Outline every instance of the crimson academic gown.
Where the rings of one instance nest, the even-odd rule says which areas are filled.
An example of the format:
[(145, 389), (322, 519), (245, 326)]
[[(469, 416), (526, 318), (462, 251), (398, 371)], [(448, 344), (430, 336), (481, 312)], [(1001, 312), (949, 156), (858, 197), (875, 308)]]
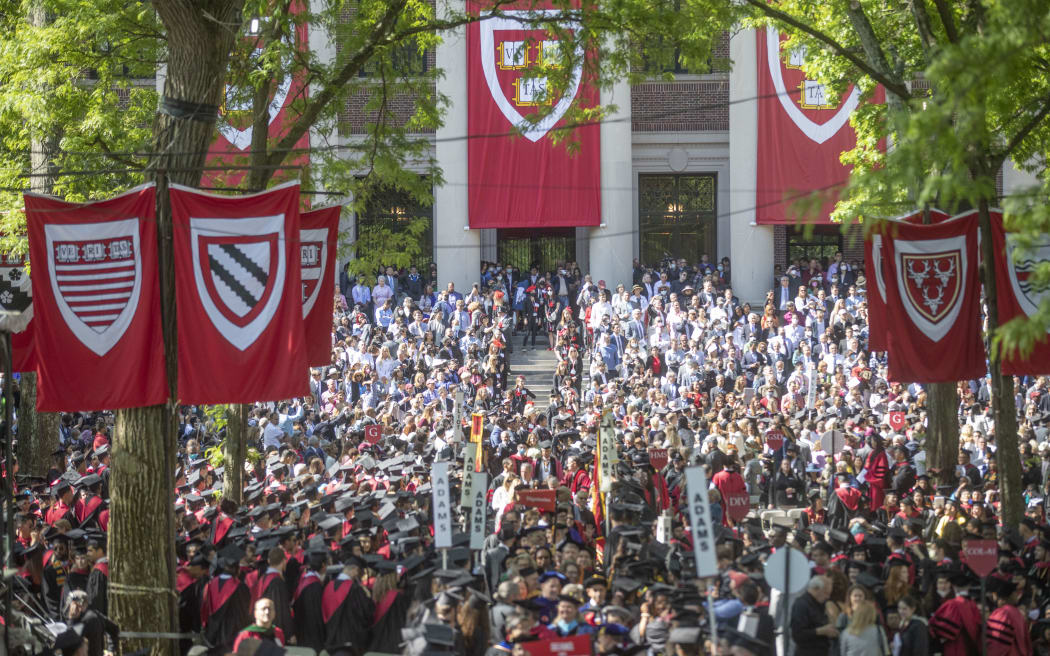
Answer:
[(411, 601), (408, 594), (401, 590), (389, 590), (376, 606), (371, 638), (367, 651), (383, 653), (397, 653), (402, 639), (400, 631), (405, 625), (409, 608)]
[(1017, 608), (1011, 605), (1003, 605), (992, 612), (987, 621), (988, 656), (1023, 656), (1033, 653), (1029, 630), (1025, 619)]
[(292, 607), (294, 614), (297, 633), (297, 646), (308, 647), (320, 652), (324, 648), (325, 640), (325, 628), (322, 612), (322, 602), (324, 587), (322, 580), (316, 572), (306, 571), (301, 576), (292, 600)]
[(948, 600), (939, 606), (929, 620), (929, 627), (931, 635), (943, 643), (943, 656), (970, 656), (980, 652), (978, 640), (981, 617), (977, 604), (969, 598), (960, 596)]
[(295, 627), (291, 605), (291, 596), (283, 576), (275, 570), (269, 570), (261, 576), (253, 588), (254, 592), (252, 596), (253, 603), (259, 599), (267, 598), (273, 601), (275, 608), (275, 619), (274, 624), (282, 630), (285, 636), (295, 636)]
[(363, 587), (357, 582), (348, 578), (338, 578), (326, 584), (322, 600), (322, 615), (325, 625), (325, 649), (333, 656), (349, 649), (364, 652), (370, 640), (370, 629), (375, 613), (375, 604)]
[[(178, 595), (178, 607), (179, 631), (183, 633), (198, 633), (201, 629), (201, 596), (205, 579), (194, 579), (185, 568), (179, 567), (176, 573), (176, 588)], [(187, 653), (192, 646), (192, 640), (187, 639), (179, 642), (183, 653)]]
[(210, 580), (204, 588), (201, 605), (201, 620), (204, 641), (218, 653), (226, 654), (233, 650), (233, 644), (239, 631), (251, 622), (250, 591), (240, 580), (228, 575), (221, 575)]

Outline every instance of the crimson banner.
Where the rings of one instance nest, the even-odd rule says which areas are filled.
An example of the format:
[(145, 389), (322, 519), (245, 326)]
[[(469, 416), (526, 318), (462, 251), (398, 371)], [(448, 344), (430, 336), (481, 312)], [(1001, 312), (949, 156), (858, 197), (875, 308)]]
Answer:
[(173, 217), (176, 295), (178, 307), (178, 395), (182, 404), (243, 403), (281, 399), (308, 394), (299, 265), (299, 186), (296, 181), (250, 196), (220, 196), (173, 184), (170, 191)]
[[(991, 223), (996, 265), (996, 282), (998, 317), (1001, 324), (1018, 317), (1032, 317), (1038, 312), (1040, 304), (1050, 295), (1050, 288), (1036, 286), (1031, 279), (1039, 265), (1050, 261), (1050, 235), (1042, 234), (1031, 247), (1017, 254), (1018, 244), (1013, 234), (1005, 232), (1001, 210), (991, 210)], [(1035, 345), (1033, 350), (1025, 359), (1018, 354), (1002, 360), (1002, 372), (1009, 375), (1040, 375), (1050, 373), (1050, 336), (1045, 335)]]
[[(758, 103), (758, 124), (756, 218), (757, 224), (793, 224), (801, 222), (791, 209), (791, 204), (813, 192), (821, 192), (825, 199), (818, 217), (805, 217), (806, 223), (828, 223), (840, 190), (848, 180), (850, 170), (840, 162), (840, 154), (856, 147), (856, 137), (848, 119), (861, 100), (861, 90), (853, 85), (835, 102), (825, 94), (824, 84), (805, 78), (802, 68), (806, 55), (804, 48), (781, 55), (781, 43), (785, 40), (774, 27), (757, 33)], [(883, 102), (884, 93), (880, 86), (872, 102)]]
[(979, 258), (976, 214), (969, 214), (933, 225), (915, 225), (904, 222), (891, 222), (884, 233), (887, 324), (894, 328), (886, 333), (889, 355), (889, 378), (894, 381), (929, 383), (975, 379), (983, 375), (986, 369), (984, 349), (980, 329)]
[[(866, 232), (864, 245), (865, 251), (865, 275), (867, 282), (867, 296), (869, 332), (868, 349), (876, 351), (883, 351), (887, 349), (885, 335), (887, 328), (885, 315), (886, 311), (885, 268), (883, 257), (883, 237), (881, 233), (886, 224), (882, 221)], [(894, 220), (920, 225), (924, 219), (922, 210), (899, 217)], [(948, 219), (951, 215), (939, 210), (930, 210), (930, 223), (938, 223)]]
[(556, 507), (556, 490), (536, 490), (518, 489), (516, 493), (517, 495), (516, 503), (528, 507), (534, 507), (543, 512), (554, 512)]
[(341, 205), (304, 212), (301, 216), (300, 240), (301, 280), (304, 333), (308, 366), (324, 366), (332, 361), (332, 337), (335, 284), (334, 274)]
[[(567, 128), (563, 117), (575, 98), (584, 108), (598, 105), (598, 90), (584, 78), (582, 62), (574, 69), (566, 93), (547, 99), (547, 79), (530, 75), (530, 69), (547, 59), (560, 56), (558, 42), (544, 29), (529, 29), (521, 22), (524, 17), (554, 10), (515, 10), (501, 7), (501, 17), (473, 22), (467, 27), (469, 224), (471, 228), (504, 228), (598, 226), (601, 218), (600, 169), (600, 128), (597, 122), (574, 128), (574, 134), (558, 135), (578, 139), (579, 149), (570, 155), (564, 142), (556, 146), (551, 140), (551, 131)], [(526, 124), (526, 118), (544, 104), (552, 105), (552, 112), (535, 124)], [(468, 11), (485, 14), (487, 5), (468, 1)], [(513, 133), (521, 126), (523, 134)]]
[(113, 199), (83, 204), (68, 203), (51, 197), (26, 194), (25, 205), (33, 272), (32, 283), (38, 382), (37, 410), (43, 411), (83, 411), (163, 404), (168, 398), (160, 309), (154, 184), (138, 187)]

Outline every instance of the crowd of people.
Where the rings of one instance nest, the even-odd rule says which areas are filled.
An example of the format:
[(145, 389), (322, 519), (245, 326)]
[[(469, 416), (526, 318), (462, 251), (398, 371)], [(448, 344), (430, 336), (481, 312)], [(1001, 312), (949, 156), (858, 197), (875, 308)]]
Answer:
[[(756, 305), (734, 295), (730, 260), (635, 262), (633, 280), (608, 285), (567, 262), (545, 271), (488, 263), (468, 291), (437, 282), (436, 270), (383, 271), (375, 279), (342, 275), (334, 309), (332, 362), (309, 372), (309, 395), (253, 407), (246, 463), (221, 462), (221, 431), (202, 407), (184, 407), (176, 493), (179, 619), (183, 651), (203, 644), (209, 653), (275, 653), (289, 645), (358, 656), (367, 652), (483, 656), (538, 654), (550, 640), (583, 637), (586, 653), (668, 655), (918, 656), (924, 654), (1050, 654), (1050, 441), (1050, 394), (1046, 376), (1015, 379), (1027, 512), (1019, 527), (1000, 524), (995, 435), (987, 380), (960, 381), (958, 466), (949, 471), (926, 466), (927, 392), (919, 385), (887, 380), (885, 354), (867, 350), (867, 285), (859, 265), (836, 254), (827, 265), (815, 259), (789, 263)], [(120, 632), (108, 617), (109, 420), (99, 414), (63, 416), (60, 448), (46, 481), (20, 483), (16, 519), (17, 602), (23, 613), (79, 628), (59, 637), (58, 652), (99, 654)], [(434, 548), (433, 463), (448, 462), (454, 506), (476, 446), (469, 440), (475, 415), (483, 422), (477, 471), (488, 473), (484, 546), (471, 550), (468, 507), (456, 508), (451, 549)], [(705, 469), (719, 575), (697, 579), (686, 501), (686, 469)], [(513, 349), (551, 349), (556, 357), (549, 398), (538, 398), (511, 366)], [(784, 548), (801, 550), (810, 563), (803, 592), (786, 595), (765, 577), (765, 561)], [(997, 569), (982, 580), (964, 562), (964, 545), (979, 538), (997, 541)], [(610, 480), (598, 481), (595, 455), (603, 429), (619, 455)], [(222, 481), (234, 466), (246, 471), (242, 500), (222, 498)], [(527, 490), (554, 490), (553, 508), (536, 505)], [(743, 496), (749, 513), (731, 512), (726, 500)]]

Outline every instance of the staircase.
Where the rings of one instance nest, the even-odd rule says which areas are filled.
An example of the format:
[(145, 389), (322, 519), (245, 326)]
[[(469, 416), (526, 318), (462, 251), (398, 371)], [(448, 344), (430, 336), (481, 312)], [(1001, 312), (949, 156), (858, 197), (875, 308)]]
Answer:
[(526, 351), (521, 348), (521, 335), (512, 338), (514, 351), (509, 356), (511, 377), (507, 382), (512, 388), (518, 375), (525, 375), (526, 387), (536, 395), (535, 404), (536, 408), (541, 411), (545, 410), (548, 406), (552, 384), (553, 375), (558, 363), (557, 357), (553, 351), (548, 351), (545, 336), (537, 337), (537, 348)]

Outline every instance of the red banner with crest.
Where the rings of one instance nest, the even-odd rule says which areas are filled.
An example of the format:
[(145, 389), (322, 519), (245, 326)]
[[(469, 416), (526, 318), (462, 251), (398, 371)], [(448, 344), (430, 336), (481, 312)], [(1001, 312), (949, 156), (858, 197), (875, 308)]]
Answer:
[[(997, 300), (998, 316), (1000, 325), (1018, 317), (1031, 318), (1038, 312), (1040, 305), (1050, 294), (1050, 287), (1037, 285), (1033, 279), (1036, 269), (1042, 264), (1050, 261), (1050, 235), (1042, 233), (1029, 248), (1020, 248), (1015, 236), (1005, 231), (1001, 210), (991, 210), (991, 223), (996, 265)], [(1017, 353), (1002, 360), (1002, 372), (1009, 375), (1041, 375), (1050, 373), (1050, 333), (1038, 340), (1026, 358)]]
[(12, 335), (12, 371), (16, 373), (35, 371), (36, 368), (32, 335), (33, 323), (32, 287), (24, 256), (11, 253), (0, 253), (0, 311), (11, 323)]
[(302, 213), (301, 217), (300, 238), (301, 280), (304, 329), (308, 366), (325, 366), (332, 362), (332, 320), (334, 303), (336, 254), (341, 206), (333, 206)]
[[(534, 68), (552, 57), (561, 57), (558, 41), (544, 29), (533, 29), (522, 21), (529, 16), (545, 12), (556, 16), (555, 10), (534, 8), (531, 3), (528, 10), (501, 7), (501, 16), (472, 23), (467, 28), (468, 124), (468, 174), (469, 224), (472, 229), (585, 226), (598, 226), (601, 218), (600, 161), (600, 128), (597, 122), (573, 128), (574, 134), (557, 134), (567, 139), (556, 145), (551, 141), (552, 133), (570, 128), (562, 118), (574, 100), (587, 108), (599, 104), (597, 87), (587, 81), (579, 51), (573, 59), (581, 62), (573, 69), (569, 86), (561, 95), (547, 98), (547, 80)], [(549, 102), (552, 112), (536, 123), (528, 124), (525, 118)], [(485, 14), (488, 4), (469, 1), (468, 11)], [(578, 139), (578, 150), (570, 154), (566, 146), (569, 139)]]
[[(876, 351), (886, 351), (886, 279), (884, 259), (883, 238), (878, 229), (866, 231), (864, 247), (865, 251), (865, 269), (868, 311), (869, 330), (868, 349)], [(913, 224), (920, 224), (925, 220), (922, 210), (899, 217), (895, 220)], [(938, 223), (948, 219), (951, 215), (939, 210), (930, 210), (929, 216), (930, 223)]]
[(34, 344), (37, 356), (38, 388), (37, 407), (38, 411), (83, 411), (135, 407), (165, 403), (168, 395), (160, 310), (155, 212), (155, 185), (140, 186), (112, 199), (83, 204), (69, 203), (50, 197), (26, 194), (25, 203), (32, 269)]
[(976, 214), (967, 214), (933, 225), (915, 225), (905, 222), (884, 222), (881, 227), (884, 249), (886, 284), (886, 322), (895, 328), (886, 333), (889, 355), (889, 376), (892, 381), (929, 383), (976, 379), (983, 375), (986, 369), (984, 346), (981, 338), (978, 234)]
[[(850, 169), (841, 163), (840, 154), (856, 146), (855, 132), (849, 124), (850, 115), (861, 101), (861, 90), (853, 85), (837, 100), (829, 96), (822, 84), (806, 78), (802, 69), (806, 54), (804, 49), (781, 53), (781, 44), (787, 38), (771, 27), (756, 32), (758, 80), (758, 122), (756, 220), (758, 224), (793, 224), (801, 222), (791, 205), (814, 192), (819, 192), (824, 199), (818, 217), (804, 216), (806, 223), (828, 224), (840, 190), (848, 180)], [(872, 102), (884, 103), (884, 91), (879, 87)]]
[(173, 184), (170, 191), (174, 229), (175, 280), (178, 309), (178, 393), (181, 403), (245, 403), (283, 399), (308, 394), (306, 352), (304, 341), (299, 240), (299, 183), (290, 183), (250, 196), (220, 196)]

